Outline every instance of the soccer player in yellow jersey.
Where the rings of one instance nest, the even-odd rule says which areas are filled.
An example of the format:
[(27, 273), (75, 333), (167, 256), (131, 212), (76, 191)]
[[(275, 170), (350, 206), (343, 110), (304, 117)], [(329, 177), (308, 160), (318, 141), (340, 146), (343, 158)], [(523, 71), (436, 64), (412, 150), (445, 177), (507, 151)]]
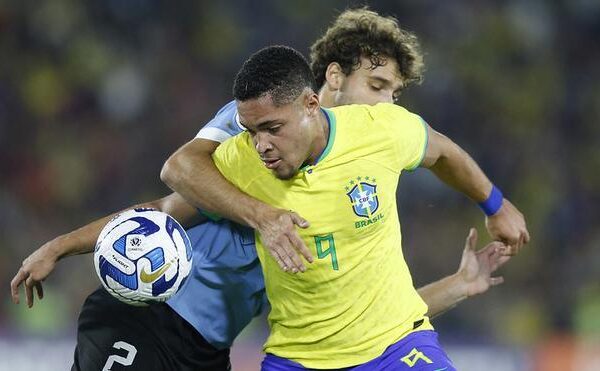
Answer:
[(404, 370), (420, 362), (428, 367), (450, 370), (454, 368), (439, 345), (426, 315), (427, 307), (415, 290), (400, 249), (401, 239), (395, 196), (400, 172), (422, 166), (437, 167), (445, 180), (472, 198), (485, 200), (494, 187), (472, 159), (455, 144), (429, 127), (420, 117), (392, 104), (342, 106), (328, 110), (321, 108), (313, 75), (307, 63), (299, 53), (288, 47), (269, 47), (258, 52), (245, 62), (236, 78), (233, 91), (238, 107), (239, 121), (248, 131), (223, 143), (213, 155), (216, 165), (227, 179), (253, 197), (282, 209), (293, 209), (311, 221), (311, 226), (300, 231), (301, 238), (316, 254), (316, 260), (303, 275), (291, 276), (279, 269), (277, 261), (268, 255), (260, 238), (256, 242), (272, 309), (269, 318), (271, 334), (265, 345), (266, 356), (262, 370), (297, 369), (336, 369), (343, 368)]

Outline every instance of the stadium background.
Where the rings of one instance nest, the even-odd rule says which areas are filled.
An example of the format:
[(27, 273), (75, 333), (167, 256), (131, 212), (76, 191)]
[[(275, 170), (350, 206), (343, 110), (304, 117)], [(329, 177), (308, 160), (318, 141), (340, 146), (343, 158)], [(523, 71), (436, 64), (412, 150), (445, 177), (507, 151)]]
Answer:
[[(272, 43), (290, 44), (306, 54), (309, 45), (349, 3), (337, 1), (209, 1), (110, 0), (78, 1), (74, 0), (0, 1), (0, 286), (0, 370), (65, 370), (71, 361), (77, 313), (86, 295), (98, 285), (90, 256), (67, 258), (45, 284), (46, 298), (31, 309), (10, 304), (9, 283), (24, 258), (45, 241), (113, 211), (167, 194), (158, 177), (162, 163), (177, 147), (194, 136), (200, 127), (229, 99), (233, 76), (249, 53)], [(417, 33), (424, 49), (427, 69), (423, 85), (404, 91), (400, 101), (468, 150), (503, 191), (526, 215), (533, 242), (502, 270), (507, 282), (485, 295), (471, 299), (433, 322), (461, 370), (600, 370), (600, 238), (598, 206), (600, 202), (600, 2), (594, 0), (516, 1), (371, 1), (371, 9), (398, 17), (402, 26)], [(405, 253), (418, 286), (456, 271), (468, 226), (475, 225), (486, 242), (482, 214), (475, 205), (422, 170), (403, 177), (400, 194)], [(252, 325), (233, 347), (236, 370), (254, 370), (266, 331), (263, 318)]]

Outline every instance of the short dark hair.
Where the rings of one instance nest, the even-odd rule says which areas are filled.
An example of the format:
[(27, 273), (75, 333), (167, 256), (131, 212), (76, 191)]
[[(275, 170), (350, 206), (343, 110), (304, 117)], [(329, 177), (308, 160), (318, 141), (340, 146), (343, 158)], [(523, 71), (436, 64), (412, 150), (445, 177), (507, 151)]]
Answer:
[(320, 39), (311, 46), (311, 67), (319, 87), (325, 83), (325, 75), (328, 65), (333, 62), (339, 63), (344, 73), (348, 75), (360, 67), (360, 58), (365, 57), (370, 60), (373, 68), (386, 64), (385, 58), (394, 58), (399, 66), (399, 71), (404, 87), (412, 83), (421, 83), (424, 68), (422, 53), (417, 39), (415, 35), (400, 28), (396, 19), (392, 17), (385, 17), (364, 7), (343, 11)]
[(236, 76), (233, 88), (233, 95), (236, 100), (243, 101), (260, 97), (266, 94), (270, 94), (275, 105), (277, 106), (289, 103), (296, 99), (307, 87), (317, 92), (315, 80), (309, 65), (303, 55), (291, 47), (278, 45), (266, 47), (253, 54), (244, 64)]

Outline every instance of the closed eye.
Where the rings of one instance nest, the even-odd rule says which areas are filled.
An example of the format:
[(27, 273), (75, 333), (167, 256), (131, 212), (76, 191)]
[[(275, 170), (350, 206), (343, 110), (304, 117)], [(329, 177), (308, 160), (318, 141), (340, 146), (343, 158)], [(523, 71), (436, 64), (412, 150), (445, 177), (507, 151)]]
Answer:
[(279, 125), (277, 126), (269, 127), (267, 130), (269, 134), (273, 134), (273, 135), (278, 133), (280, 129), (281, 126)]

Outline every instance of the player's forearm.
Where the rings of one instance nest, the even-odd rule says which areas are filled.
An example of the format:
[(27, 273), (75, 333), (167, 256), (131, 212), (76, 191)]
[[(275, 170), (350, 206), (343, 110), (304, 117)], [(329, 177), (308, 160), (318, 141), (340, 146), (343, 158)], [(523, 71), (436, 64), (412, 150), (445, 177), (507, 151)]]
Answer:
[(108, 221), (112, 218), (114, 214), (112, 214), (103, 218), (99, 219), (69, 233), (59, 236), (45, 245), (44, 247), (50, 255), (55, 257), (55, 260), (59, 260), (65, 257), (75, 255), (90, 253), (94, 251), (96, 242), (101, 230)]
[(492, 184), (474, 160), (463, 149), (446, 137), (438, 133), (434, 133), (439, 152), (439, 156), (427, 167), (441, 180), (453, 188), (461, 192), (476, 202), (481, 202), (487, 199), (492, 189)]
[(161, 178), (171, 189), (180, 194), (191, 204), (196, 207), (209, 212), (218, 214), (225, 218), (256, 228), (260, 220), (260, 214), (273, 208), (245, 194), (223, 177), (213, 162), (211, 155), (219, 143), (201, 139), (196, 139), (182, 147), (167, 160), (161, 172)]
[[(70, 256), (75, 255), (91, 253), (94, 251), (95, 245), (102, 228), (118, 213), (114, 213), (94, 221), (69, 233), (59, 236), (47, 244), (44, 248), (47, 248), (49, 253), (57, 260)], [(145, 204), (149, 207), (150, 204)]]
[(68, 256), (90, 253), (94, 251), (95, 245), (102, 228), (117, 214), (127, 209), (143, 207), (156, 209), (168, 213), (181, 223), (185, 227), (193, 226), (201, 221), (199, 216), (195, 209), (190, 206), (178, 195), (175, 193), (160, 199), (135, 205), (96, 220), (78, 229), (58, 237), (46, 244), (43, 248), (48, 249), (48, 253), (55, 257), (56, 261)]
[(443, 313), (457, 305), (460, 302), (468, 297), (466, 288), (461, 278), (458, 274), (454, 274), (429, 284), (417, 290), (419, 294), (428, 306), (428, 310), (427, 315), (432, 318)]

